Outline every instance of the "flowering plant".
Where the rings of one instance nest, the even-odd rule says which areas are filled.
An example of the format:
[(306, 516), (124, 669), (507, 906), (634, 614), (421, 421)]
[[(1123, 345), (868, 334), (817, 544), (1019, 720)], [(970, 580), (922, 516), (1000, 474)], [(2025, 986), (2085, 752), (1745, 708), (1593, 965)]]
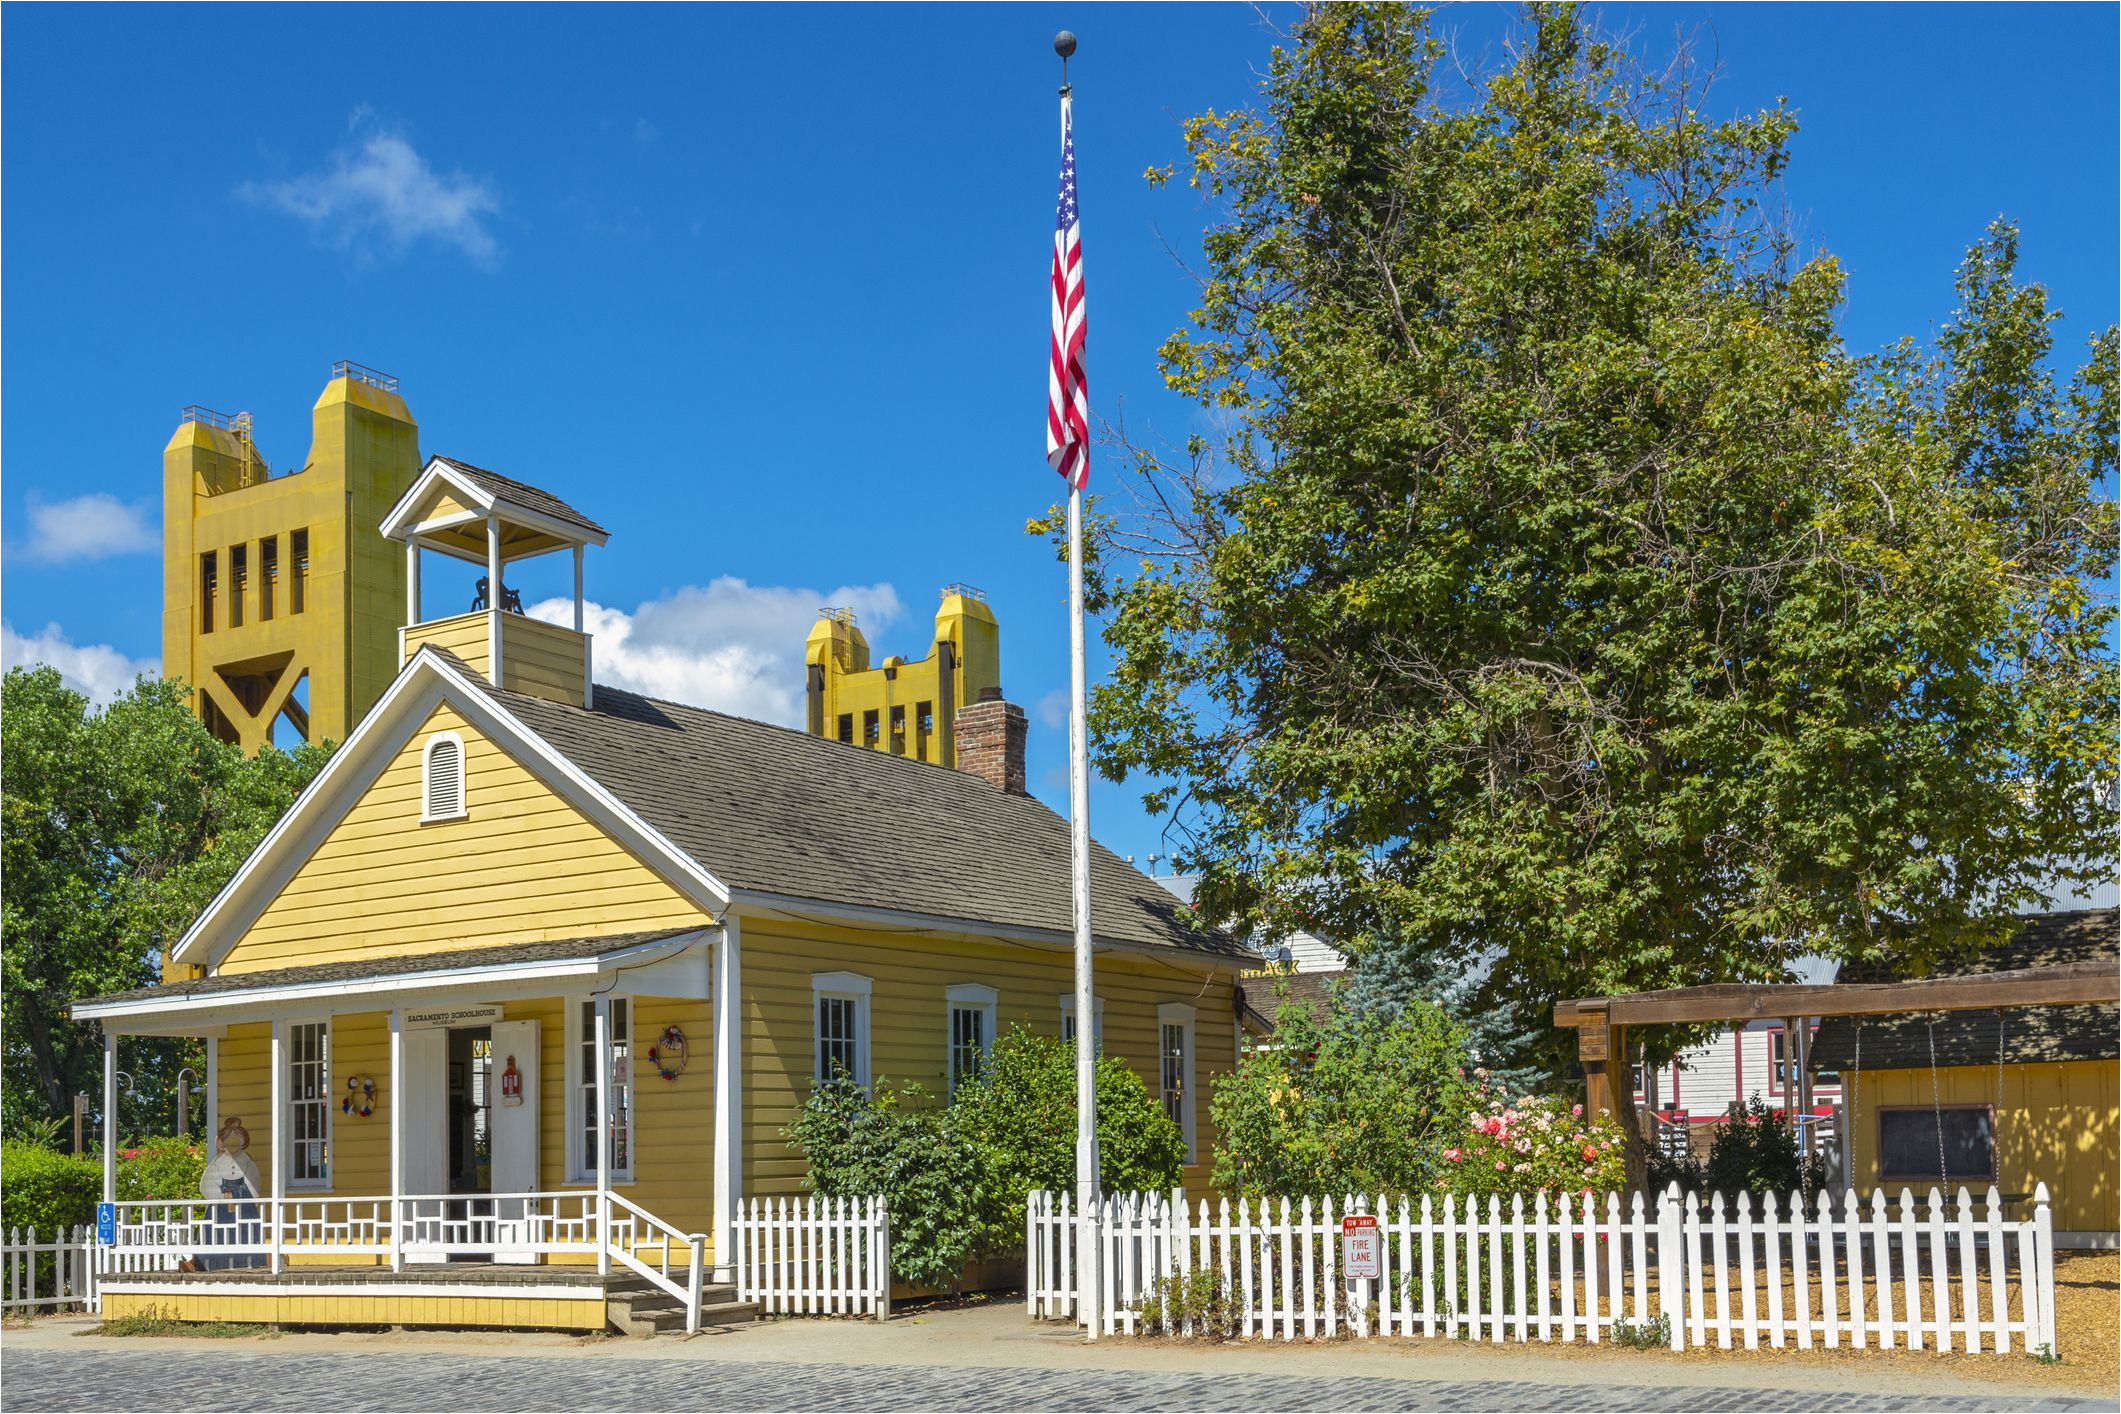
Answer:
[(1621, 1132), (1609, 1116), (1585, 1117), (1582, 1105), (1544, 1096), (1492, 1094), (1481, 1072), (1474, 1072), (1481, 1085), (1461, 1139), (1442, 1151), (1443, 1171), (1435, 1182), (1437, 1188), (1460, 1194), (1529, 1193), (1542, 1190), (1551, 1194), (1617, 1191), (1625, 1186), (1625, 1163)]

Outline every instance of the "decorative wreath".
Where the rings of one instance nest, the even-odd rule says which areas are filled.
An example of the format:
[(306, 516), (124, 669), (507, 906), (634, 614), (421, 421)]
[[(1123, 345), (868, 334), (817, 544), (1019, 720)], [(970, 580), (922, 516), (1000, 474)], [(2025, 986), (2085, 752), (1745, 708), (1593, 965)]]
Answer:
[(666, 1081), (675, 1081), (685, 1070), (688, 1057), (686, 1037), (676, 1025), (665, 1028), (655, 1043), (648, 1048), (645, 1056), (657, 1069), (660, 1077)]
[(346, 1084), (347, 1094), (342, 1100), (341, 1108), (343, 1114), (361, 1118), (371, 1117), (375, 1108), (375, 1086), (372, 1077), (361, 1075), (348, 1076)]

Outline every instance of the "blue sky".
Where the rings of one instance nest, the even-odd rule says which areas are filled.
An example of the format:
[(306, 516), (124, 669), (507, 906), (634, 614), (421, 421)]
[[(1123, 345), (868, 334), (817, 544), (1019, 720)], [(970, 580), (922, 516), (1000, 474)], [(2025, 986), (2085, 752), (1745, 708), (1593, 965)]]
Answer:
[[(855, 604), (877, 652), (922, 653), (938, 586), (959, 579), (987, 589), (1003, 625), (1004, 689), (1032, 713), (1031, 787), (1065, 810), (1063, 572), (1021, 527), (1060, 493), (1042, 458), (1047, 264), (1056, 158), (1052, 32), (1073, 27), (1094, 407), (1137, 431), (1182, 438), (1193, 414), (1159, 390), (1153, 350), (1184, 317), (1203, 210), (1187, 190), (1149, 191), (1142, 169), (1179, 158), (1183, 116), (1246, 101), (1273, 38), (1248, 6), (1025, 5), (1008, 7), (8, 7), (0, 22), (0, 260), (7, 284), (0, 333), (0, 600), (7, 662), (46, 657), (103, 688), (159, 653), (159, 453), (185, 403), (252, 412), (274, 466), (307, 452), (308, 410), (334, 359), (353, 358), (399, 375), (428, 451), (454, 454), (558, 490), (614, 529), (588, 570), (601, 617), (598, 661), (664, 694), (789, 721), (800, 698), (800, 637), (820, 604)], [(2059, 336), (2069, 350), (2116, 317), (2117, 11), (2114, 6), (1608, 6), (1604, 20), (1655, 53), (1689, 30), (1725, 67), (1709, 107), (1733, 112), (1789, 96), (1803, 123), (1785, 193), (1808, 241), (1837, 253), (1851, 275), (1845, 338), (1859, 350), (1929, 331), (1952, 307), (1950, 277), (1963, 248), (1999, 213), (2023, 223), (2023, 265), (2069, 314)], [(1167, 851), (1134, 786), (1098, 786), (1092, 827), (1123, 854)], [(1445, 12), (1469, 53), (1491, 53), (1512, 12), (1467, 4)]]

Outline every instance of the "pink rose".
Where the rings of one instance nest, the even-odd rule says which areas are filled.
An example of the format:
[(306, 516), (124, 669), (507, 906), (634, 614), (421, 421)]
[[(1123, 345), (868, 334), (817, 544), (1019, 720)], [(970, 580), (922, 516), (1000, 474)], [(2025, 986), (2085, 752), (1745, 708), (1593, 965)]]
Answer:
[(1575, 1117), (1581, 1117), (1583, 1113), (1583, 1107), (1580, 1103), (1572, 1106), (1571, 1114)]
[(1498, 1159), (1495, 1163), (1495, 1168), (1497, 1172), (1501, 1172), (1506, 1171), (1507, 1166), (1505, 1161)]

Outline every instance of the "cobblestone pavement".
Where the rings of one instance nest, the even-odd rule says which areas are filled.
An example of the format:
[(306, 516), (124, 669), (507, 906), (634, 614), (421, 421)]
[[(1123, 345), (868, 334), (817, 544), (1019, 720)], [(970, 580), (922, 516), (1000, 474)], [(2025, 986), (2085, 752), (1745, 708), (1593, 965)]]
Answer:
[(175, 1409), (194, 1411), (357, 1411), (410, 1409), (563, 1411), (910, 1410), (1519, 1410), (1944, 1411), (2113, 1409), (2114, 1405), (2064, 1398), (1918, 1397), (1706, 1387), (1408, 1379), (1009, 1368), (960, 1369), (671, 1359), (614, 1364), (524, 1355), (504, 1357), (374, 1351), (364, 1354), (236, 1349), (225, 1350), (10, 1349), (0, 1376), (0, 1405), (10, 1412)]

